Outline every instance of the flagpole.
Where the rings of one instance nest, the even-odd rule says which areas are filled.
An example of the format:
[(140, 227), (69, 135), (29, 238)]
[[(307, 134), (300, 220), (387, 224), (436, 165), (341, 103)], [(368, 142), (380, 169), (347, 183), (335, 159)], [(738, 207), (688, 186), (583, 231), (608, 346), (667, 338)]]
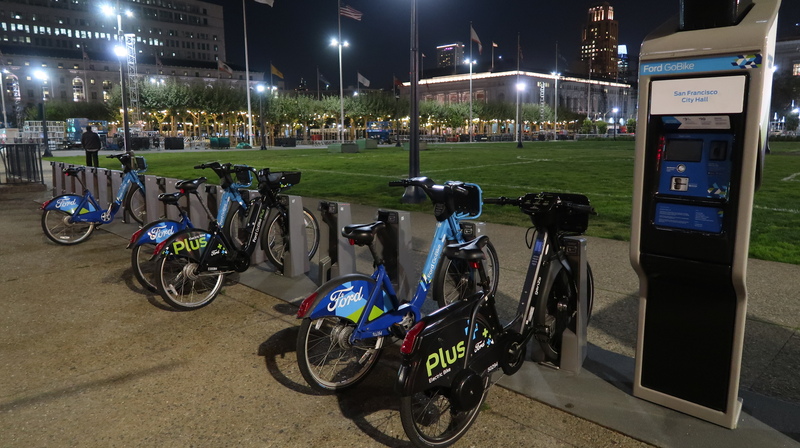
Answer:
[(338, 38), (339, 73), (340, 83), (340, 143), (344, 143), (344, 114), (343, 91), (343, 81), (342, 58), (342, 44), (343, 46), (341, 30), (341, 1), (337, 0), (337, 5)]
[(317, 65), (316, 69), (316, 73), (317, 95), (317, 99), (319, 102), (320, 98), (320, 73)]
[(520, 34), (518, 31), (517, 54), (517, 75), (516, 98), (517, 102), (516, 107), (516, 121), (517, 129), (516, 127), (517, 148), (523, 148), (522, 137), (523, 125), (521, 122), (521, 114), (520, 91), (521, 87), (520, 82)]
[[(409, 151), (409, 177), (417, 177), (420, 175), (419, 120), (419, 94), (418, 90), (419, 78), (419, 42), (418, 21), (417, 0), (411, 0), (411, 39), (410, 83), (410, 108)], [(406, 188), (401, 199), (402, 203), (420, 203), (424, 201), (426, 197), (425, 193), (419, 187), (411, 186)]]
[(249, 145), (252, 147), (254, 143), (253, 139), (252, 124), (251, 96), (250, 91), (249, 66), (247, 35), (246, 19), (245, 0), (242, 0), (243, 18), (244, 43), (245, 55), (246, 79), (246, 84), (248, 116), (248, 127), (247, 131), (249, 139)]

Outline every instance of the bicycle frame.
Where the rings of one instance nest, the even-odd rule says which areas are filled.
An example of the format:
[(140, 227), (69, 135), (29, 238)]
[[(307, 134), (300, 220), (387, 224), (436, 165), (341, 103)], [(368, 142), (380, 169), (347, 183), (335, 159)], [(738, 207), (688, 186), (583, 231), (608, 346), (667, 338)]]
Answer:
[[(247, 226), (250, 230), (248, 238), (241, 250), (231, 250), (234, 246), (227, 236), (222, 232), (221, 227), (217, 221), (212, 221), (210, 230), (196, 229), (186, 229), (175, 234), (157, 246), (155, 252), (164, 256), (175, 255), (186, 256), (198, 261), (200, 272), (207, 271), (213, 271), (214, 273), (235, 271), (242, 272), (249, 267), (249, 260), (255, 249), (259, 240), (262, 228), (271, 208), (262, 197), (249, 202)], [(169, 247), (165, 247), (167, 242), (171, 242)], [(210, 211), (206, 210), (210, 216)]]
[(248, 204), (244, 200), (238, 189), (246, 186), (239, 184), (233, 184), (228, 188), (222, 190), (222, 194), (220, 200), (220, 205), (217, 212), (217, 220), (220, 224), (224, 224), (226, 222), (227, 216), (233, 202), (237, 202), (245, 211), (248, 210)]
[[(331, 280), (306, 300), (311, 301), (309, 306), (305, 302), (301, 309), (307, 306), (305, 314), (298, 317), (308, 317), (315, 319), (325, 316), (335, 315), (353, 320), (357, 325), (350, 338), (351, 342), (362, 339), (390, 335), (392, 325), (401, 322), (409, 313), (413, 313), (413, 323), (421, 319), (421, 309), (447, 241), (463, 242), (463, 235), (460, 226), (461, 217), (455, 214), (442, 221), (438, 221), (423, 269), (414, 294), (408, 303), (400, 304), (393, 286), (383, 265), (379, 263), (373, 275), (353, 274)], [(362, 292), (364, 287), (372, 288), (366, 298)], [(343, 288), (330, 290), (330, 287), (345, 284)], [(352, 292), (360, 286), (357, 292)]]
[(124, 173), (122, 182), (113, 202), (109, 204), (108, 208), (102, 208), (89, 190), (85, 188), (80, 178), (77, 178), (84, 188), (83, 195), (68, 194), (59, 196), (49, 201), (43, 208), (45, 210), (58, 210), (72, 214), (71, 218), (72, 222), (83, 222), (101, 224), (106, 224), (112, 221), (122, 205), (123, 201), (129, 190), (132, 184), (136, 183), (142, 191), (145, 191), (143, 183), (138, 179), (138, 174), (134, 169)]

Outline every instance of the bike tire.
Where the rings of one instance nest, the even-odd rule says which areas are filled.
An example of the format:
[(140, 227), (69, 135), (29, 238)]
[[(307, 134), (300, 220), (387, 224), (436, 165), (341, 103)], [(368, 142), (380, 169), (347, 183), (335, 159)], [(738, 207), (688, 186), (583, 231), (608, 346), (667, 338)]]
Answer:
[(225, 274), (217, 272), (197, 272), (198, 264), (195, 260), (189, 257), (177, 255), (162, 255), (158, 261), (158, 267), (156, 271), (156, 286), (161, 297), (171, 306), (177, 309), (186, 311), (198, 309), (208, 305), (215, 299), (221, 288)]
[(94, 230), (96, 225), (95, 223), (79, 222), (71, 222), (71, 218), (72, 214), (56, 209), (43, 211), (41, 222), (41, 226), (47, 238), (56, 243), (62, 245), (73, 245), (81, 243), (90, 237)]
[[(438, 385), (426, 388), (410, 384), (407, 390), (416, 391), (407, 396), (401, 396), (400, 411), (401, 422), (406, 434), (414, 445), (421, 448), (432, 448), (449, 446), (461, 438), (475, 421), (488, 394), (489, 385), (489, 377), (485, 377), (484, 382), (484, 391), (478, 402), (470, 409), (457, 409), (454, 400), (450, 398), (451, 387), (442, 387)], [(484, 316), (479, 313), (476, 319), (483, 328), (488, 328), (489, 326)], [(460, 374), (451, 376), (451, 380), (455, 381)]]
[(223, 231), (230, 239), (235, 249), (241, 250), (245, 241), (248, 237), (247, 230), (247, 214), (246, 209), (237, 202), (233, 202), (229, 210), (223, 226)]
[(355, 323), (347, 319), (336, 316), (325, 316), (317, 319), (303, 319), (298, 336), (296, 350), (299, 369), (303, 377), (314, 390), (328, 393), (347, 389), (361, 382), (378, 362), (382, 349), (383, 337), (369, 339), (360, 344), (350, 344), (349, 337), (355, 327)]
[[(432, 290), (433, 298), (441, 308), (453, 302), (472, 296), (476, 291), (477, 273), (473, 272), (464, 260), (453, 260), (442, 255), (437, 266), (432, 283)], [(499, 263), (496, 250), (490, 240), (483, 248), (485, 258), (482, 262), (489, 278), (491, 295), (496, 293), (499, 279)]]
[[(279, 270), (283, 270), (285, 253), (288, 249), (288, 238), (284, 234), (282, 222), (283, 218), (281, 214), (277, 213), (269, 220), (267, 227), (267, 231), (263, 233), (262, 246), (266, 252), (268, 260)], [(313, 257), (319, 247), (320, 235), (319, 224), (316, 218), (310, 210), (304, 207), (303, 211), (306, 236), (307, 253), (309, 260)]]
[(149, 221), (147, 220), (146, 209), (146, 196), (144, 191), (140, 188), (138, 184), (133, 183), (124, 199), (123, 206), (127, 215), (140, 226)]
[(152, 257), (155, 245), (151, 244), (140, 244), (133, 247), (131, 251), (131, 263), (134, 275), (144, 289), (151, 292), (157, 292), (156, 279), (156, 271), (158, 268), (158, 264), (156, 260), (152, 260)]

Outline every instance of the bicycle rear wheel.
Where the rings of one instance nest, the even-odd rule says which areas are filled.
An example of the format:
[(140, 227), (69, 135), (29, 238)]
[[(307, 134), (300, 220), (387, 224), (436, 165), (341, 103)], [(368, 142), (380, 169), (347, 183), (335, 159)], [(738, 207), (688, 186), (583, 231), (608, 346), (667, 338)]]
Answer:
[(72, 245), (80, 243), (86, 240), (93, 232), (95, 228), (95, 223), (79, 222), (72, 222), (71, 214), (56, 209), (43, 211), (41, 222), (41, 226), (45, 235), (52, 241), (58, 244), (65, 245)]
[(140, 226), (147, 222), (145, 199), (145, 192), (137, 184), (133, 183), (124, 200), (124, 204), (125, 212)]
[[(278, 212), (269, 222), (262, 241), (262, 245), (270, 262), (279, 270), (283, 270), (285, 252), (289, 249), (288, 244), (288, 235), (284, 234), (283, 216)], [(311, 259), (318, 249), (320, 237), (319, 225), (317, 219), (310, 210), (303, 207), (304, 226), (306, 233), (306, 247), (308, 258)]]
[(156, 271), (158, 268), (158, 264), (155, 260), (151, 260), (152, 258), (155, 245), (151, 244), (140, 244), (133, 247), (131, 251), (131, 263), (134, 275), (144, 289), (153, 292), (157, 292), (156, 280)]
[(159, 260), (156, 272), (156, 285), (161, 296), (168, 304), (179, 310), (194, 310), (210, 304), (216, 297), (221, 288), (225, 274), (217, 272), (200, 272), (198, 263), (193, 258), (177, 255), (165, 255)]
[(327, 392), (344, 390), (355, 385), (365, 378), (378, 361), (381, 352), (383, 337), (375, 338), (351, 343), (349, 339), (356, 325), (350, 320), (334, 316), (327, 316), (313, 320), (305, 318), (300, 327), (296, 349), (299, 368), (305, 380), (316, 390)]
[(455, 408), (452, 400), (449, 396), (451, 388), (433, 388), (407, 396), (401, 397), (400, 404), (400, 412), (401, 422), (406, 434), (415, 446), (425, 448), (445, 447), (454, 443), (463, 436), (476, 419), (489, 390), (485, 389), (477, 405), (470, 409), (462, 410)]
[[(477, 291), (477, 273), (472, 270), (464, 260), (452, 260), (446, 257), (442, 256), (437, 266), (432, 285), (433, 298), (440, 308), (456, 301), (470, 296)], [(490, 290), (493, 295), (496, 291), (499, 279), (499, 264), (496, 250), (490, 240), (483, 248), (485, 258), (483, 262), (490, 284)]]

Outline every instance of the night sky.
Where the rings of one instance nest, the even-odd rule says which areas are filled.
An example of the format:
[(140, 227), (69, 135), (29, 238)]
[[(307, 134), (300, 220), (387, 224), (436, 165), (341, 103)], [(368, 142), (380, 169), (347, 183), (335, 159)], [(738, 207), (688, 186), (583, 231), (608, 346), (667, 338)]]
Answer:
[[(496, 43), (495, 56), (515, 60), (517, 35), (520, 34), (524, 69), (548, 72), (558, 69), (563, 72), (578, 59), (582, 28), (586, 22), (588, 9), (594, 2), (590, 0), (566, 0), (546, 2), (538, 0), (418, 0), (420, 50), (426, 57), (423, 61), (424, 69), (435, 67), (436, 46), (461, 41), (469, 47), (469, 27), (471, 22), (484, 48), (480, 56), (475, 44), (473, 57), (483, 64), (490, 64), (492, 42)], [(338, 86), (338, 52), (328, 44), (337, 33), (337, 2), (333, 0), (274, 0), (274, 8), (252, 0), (245, 0), (251, 70), (269, 73), (270, 62), (285, 75), (286, 89), (295, 88), (303, 77), (315, 91), (317, 66), (326, 79)], [(358, 72), (370, 81), (373, 88), (390, 88), (393, 75), (403, 81), (408, 81), (410, 38), (410, 0), (342, 0), (364, 14), (361, 22), (342, 17), (342, 37), (351, 45), (343, 51), (343, 74), (345, 85), (355, 85)], [(611, 0), (620, 29), (620, 44), (627, 45), (630, 53), (637, 53), (643, 38), (669, 17), (678, 13), (679, 1)], [(224, 6), (228, 62), (244, 69), (242, 0), (208, 0)], [(800, 35), (800, 0), (783, 0), (779, 17), (779, 35)]]

